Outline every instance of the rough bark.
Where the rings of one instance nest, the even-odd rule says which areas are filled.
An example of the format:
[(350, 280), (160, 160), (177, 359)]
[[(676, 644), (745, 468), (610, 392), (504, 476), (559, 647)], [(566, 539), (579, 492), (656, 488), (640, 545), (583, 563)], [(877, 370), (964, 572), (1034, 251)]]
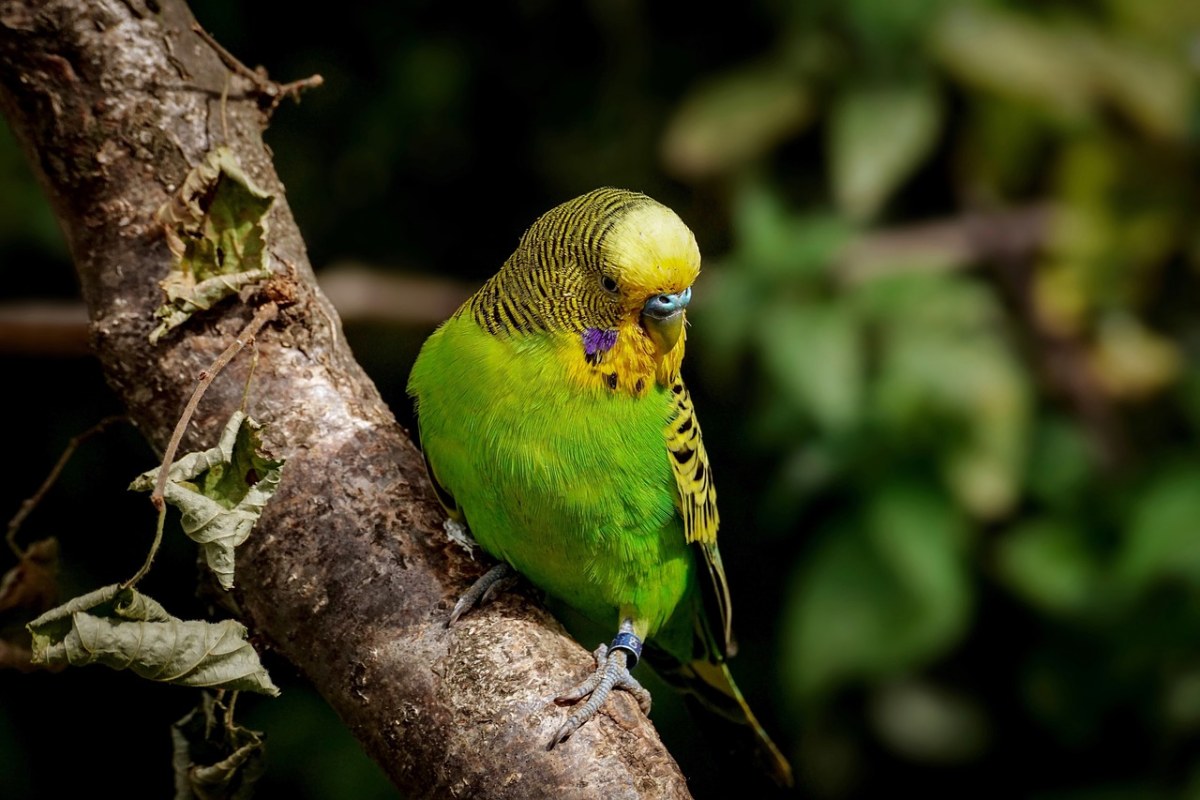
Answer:
[[(237, 594), (243, 617), (257, 634), (303, 671), (404, 793), (416, 797), (685, 797), (685, 782), (651, 726), (624, 693), (609, 702), (603, 715), (552, 752), (545, 746), (566, 714), (549, 699), (591, 670), (593, 660), (544, 611), (519, 594), (507, 595), (448, 630), (444, 624), (452, 600), (482, 569), (446, 539), (418, 454), (344, 344), (336, 313), (316, 287), (302, 241), (261, 138), (272, 99), (263, 82), (230, 67), (193, 29), (191, 13), (179, 0), (14, 0), (0, 3), (0, 107), (26, 148), (65, 231), (89, 309), (92, 343), (111, 384), (148, 440), (161, 450), (196, 379), (254, 313), (254, 296), (226, 302), (152, 346), (148, 339), (170, 256), (154, 214), (207, 152), (222, 143), (233, 150), (250, 177), (277, 197), (270, 215), (270, 264), (294, 299), (280, 320), (259, 335), (247, 410), (268, 425), (271, 451), (288, 459), (282, 486), (238, 558)], [(183, 443), (188, 450), (211, 445), (226, 417), (239, 405), (252, 360), (243, 355), (218, 377)]]

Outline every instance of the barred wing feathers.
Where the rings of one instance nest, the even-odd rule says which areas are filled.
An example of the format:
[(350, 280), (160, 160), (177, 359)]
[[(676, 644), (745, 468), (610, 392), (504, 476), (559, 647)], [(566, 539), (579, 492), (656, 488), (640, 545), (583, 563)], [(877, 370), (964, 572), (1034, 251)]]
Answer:
[(731, 601), (727, 582), (716, 541), (719, 518), (716, 502), (716, 492), (708, 459), (690, 395), (681, 379), (677, 378), (672, 386), (673, 410), (665, 432), (666, 441), (678, 491), (677, 503), (684, 525), (686, 540), (700, 549), (710, 580), (706, 585), (705, 604), (718, 631), (716, 643), (721, 656), (732, 654)]

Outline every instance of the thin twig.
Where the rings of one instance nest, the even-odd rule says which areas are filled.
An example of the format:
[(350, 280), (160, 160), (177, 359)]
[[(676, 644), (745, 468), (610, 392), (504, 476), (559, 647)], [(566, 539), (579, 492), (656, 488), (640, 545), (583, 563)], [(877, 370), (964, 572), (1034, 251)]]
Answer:
[(203, 395), (216, 377), (248, 343), (253, 342), (254, 338), (264, 325), (276, 317), (279, 307), (273, 302), (269, 302), (260, 307), (252, 319), (229, 346), (222, 352), (208, 369), (202, 372), (196, 387), (177, 423), (165, 452), (151, 500), (158, 512), (155, 536), (145, 561), (136, 574), (122, 584), (122, 589), (134, 587), (148, 572), (162, 542), (166, 509), (164, 498), (169, 468), (173, 461), (186, 428), (194, 414)]
[(235, 729), (234, 720), (234, 712), (239, 693), (237, 690), (232, 690), (230, 694), (228, 703), (225, 707), (224, 721), (224, 725), (227, 731), (231, 732)]
[(256, 88), (259, 94), (271, 99), (267, 114), (272, 113), (285, 98), (290, 97), (298, 101), (301, 93), (305, 90), (320, 87), (325, 82), (321, 75), (315, 74), (310, 77), (282, 84), (271, 80), (259, 71), (250, 69), (225, 48), (210, 34), (197, 23), (192, 23), (192, 30), (208, 44), (228, 68), (251, 81)]
[(121, 589), (128, 589), (134, 587), (148, 572), (151, 566), (162, 541), (165, 524), (166, 510), (165, 503), (158, 506), (155, 535), (145, 560), (137, 572), (129, 579), (121, 584)]
[(227, 144), (229, 141), (229, 135), (227, 113), (227, 107), (228, 95), (231, 82), (231, 75), (226, 73), (221, 96), (220, 103), (223, 141)]
[(270, 91), (263, 85), (269, 83), (263, 76), (246, 66), (221, 44), (198, 23), (193, 22), (191, 28), (218, 56), (226, 66), (254, 83), (264, 92)]
[(251, 361), (243, 391), (239, 409), (246, 414), (248, 407), (250, 390), (255, 372), (257, 368), (259, 360), (259, 352), (256, 343), (251, 352)]
[(280, 308), (273, 302), (268, 302), (261, 307), (235, 340), (218, 357), (209, 368), (202, 373), (195, 389), (175, 427), (165, 453), (151, 501), (160, 512), (164, 507), (164, 494), (168, 471), (186, 429), (202, 397), (215, 378), (223, 369), (256, 335), (266, 323), (274, 319)]
[(34, 495), (24, 501), (16, 514), (7, 525), (6, 543), (19, 560), (25, 556), (25, 551), (16, 544), (16, 534), (26, 518), (39, 503), (54, 484), (77, 448), (86, 441), (102, 432), (116, 422), (129, 419), (125, 416), (115, 415), (103, 419), (86, 431), (72, 438), (54, 466)]
[(298, 103), (302, 92), (322, 86), (324, 82), (323, 75), (315, 74), (305, 78), (282, 84), (272, 83), (277, 90), (278, 94), (274, 99), (270, 109), (272, 112), (284, 98), (291, 97)]

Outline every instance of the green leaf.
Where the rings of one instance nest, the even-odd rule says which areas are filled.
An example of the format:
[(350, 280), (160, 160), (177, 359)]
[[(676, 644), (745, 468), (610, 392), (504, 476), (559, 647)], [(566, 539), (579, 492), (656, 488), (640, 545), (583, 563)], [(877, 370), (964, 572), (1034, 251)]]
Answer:
[(1100, 567), (1080, 532), (1075, 526), (1057, 520), (1043, 519), (1024, 523), (1001, 537), (996, 546), (996, 562), (1001, 579), (1017, 594), (1033, 605), (1053, 614), (1066, 615), (1079, 613), (1086, 610), (1094, 597), (1100, 574)]
[(935, 26), (931, 40), (934, 54), (963, 82), (1036, 104), (1055, 115), (1079, 116), (1093, 111), (1105, 100), (1153, 139), (1183, 141), (1189, 132), (1193, 90), (1187, 58), (1166, 48), (1109, 35), (1084, 22), (1066, 19), (1050, 25), (1031, 16), (975, 4), (958, 4)]
[(830, 214), (797, 214), (788, 209), (773, 190), (759, 181), (748, 180), (738, 189), (733, 210), (733, 224), (737, 238), (737, 247), (733, 255), (734, 260), (761, 281), (760, 287), (781, 282), (798, 282), (827, 277), (838, 253), (850, 239), (853, 229), (844, 218)]
[(845, 431), (858, 423), (861, 414), (864, 380), (863, 348), (858, 324), (851, 309), (844, 304), (778, 305), (764, 313), (759, 329), (765, 372), (793, 404), (812, 416), (819, 426), (829, 431)]
[(941, 98), (935, 85), (928, 81), (913, 81), (907, 83), (881, 86), (853, 87), (842, 92), (832, 107), (829, 132), (830, 165), (834, 196), (841, 209), (854, 219), (868, 219), (876, 214), (895, 190), (928, 156), (939, 135), (943, 115)]
[(1182, 579), (1195, 586), (1200, 586), (1200, 493), (1200, 465), (1188, 464), (1167, 469), (1141, 494), (1128, 525), (1125, 538), (1117, 559), (1117, 574), (1125, 585), (1135, 591), (1142, 591), (1154, 583), (1166, 578)]
[(1041, 502), (1069, 513), (1077, 499), (1085, 496), (1087, 483), (1094, 477), (1096, 459), (1091, 445), (1079, 423), (1052, 417), (1041, 420), (1032, 434), (1027, 480), (1028, 491)]
[(1125, 313), (1109, 313), (1100, 321), (1092, 354), (1091, 365), (1097, 378), (1113, 397), (1145, 401), (1179, 379), (1184, 363), (1179, 345), (1170, 338), (1154, 331), (1133, 315)]
[(254, 795), (254, 786), (265, 770), (265, 750), (262, 733), (232, 723), (226, 719), (227, 709), (205, 691), (199, 705), (171, 726), (173, 756), (172, 760), (175, 776), (175, 800), (250, 800)]
[(932, 419), (940, 422), (944, 431), (938, 436), (939, 460), (947, 482), (960, 501), (979, 518), (997, 518), (1016, 503), (1025, 461), (1026, 438), (1031, 412), (1028, 382), (1011, 348), (998, 329), (1000, 316), (994, 298), (980, 285), (957, 276), (911, 275), (876, 280), (862, 287), (855, 299), (880, 328), (879, 376), (870, 394), (873, 414), (884, 429), (902, 433), (928, 427)]
[(1089, 40), (1087, 50), (1096, 88), (1151, 138), (1184, 142), (1190, 133), (1191, 117), (1194, 100), (1194, 71), (1187, 58), (1158, 51), (1151, 47), (1138, 47), (1129, 42), (1096, 35)]
[(185, 322), (197, 311), (206, 310), (225, 298), (236, 294), (244, 287), (269, 277), (271, 273), (266, 260), (267, 214), (275, 197), (255, 186), (243, 172), (234, 154), (225, 147), (218, 147), (190, 172), (177, 194), (160, 209), (157, 216), (164, 229), (168, 246), (175, 259), (172, 270), (160, 284), (168, 301), (155, 312), (162, 321), (149, 337), (152, 343)]
[(1081, 52), (1081, 31), (1076, 27), (1052, 28), (1026, 15), (979, 3), (952, 3), (930, 32), (931, 50), (951, 74), (966, 84), (1037, 104), (1046, 111), (1065, 117), (1082, 117), (1091, 110), (1092, 96), (1088, 66)]
[(33, 663), (55, 666), (101, 664), (114, 669), (129, 669), (144, 678), (185, 686), (248, 690), (276, 696), (278, 692), (246, 637), (246, 627), (232, 619), (219, 622), (185, 621), (171, 616), (160, 604), (135, 590), (112, 585), (75, 598), (35, 619), (27, 627), (32, 635)]
[(808, 701), (851, 679), (875, 680), (909, 671), (945, 650), (963, 633), (969, 616), (972, 600), (963, 551), (965, 534), (962, 520), (940, 495), (924, 488), (902, 486), (888, 486), (871, 499), (863, 519), (858, 524), (845, 520), (827, 534), (808, 559), (804, 571), (795, 582), (786, 614), (790, 688), (799, 701)]
[(855, 40), (861, 43), (865, 55), (869, 58), (884, 59), (911, 52), (934, 19), (943, 0), (906, 0), (902, 2), (891, 2), (887, 0), (848, 0), (830, 5), (838, 9), (838, 14), (850, 28)]
[[(170, 466), (164, 492), (165, 500), (182, 511), (181, 527), (189, 537), (200, 545), (207, 564), (224, 589), (234, 586), (235, 548), (246, 540), (265, 506), (279, 486), (284, 462), (259, 455), (261, 426), (239, 410), (230, 417), (217, 446), (206, 451), (186, 454)], [(129, 488), (135, 491), (149, 491), (154, 488), (159, 472), (157, 468), (141, 475), (132, 482)]]
[(673, 116), (665, 132), (662, 145), (663, 158), (669, 170), (679, 176), (694, 180), (704, 179), (732, 171), (766, 152), (807, 125), (814, 116), (813, 102), (803, 81), (786, 67), (771, 62), (746, 67), (711, 80), (690, 92)]

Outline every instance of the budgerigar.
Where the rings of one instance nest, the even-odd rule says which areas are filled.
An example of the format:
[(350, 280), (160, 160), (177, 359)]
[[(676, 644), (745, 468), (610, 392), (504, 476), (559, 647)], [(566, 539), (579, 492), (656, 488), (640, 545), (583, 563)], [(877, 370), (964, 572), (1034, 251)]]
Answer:
[(559, 700), (589, 700), (564, 722), (553, 742), (563, 741), (595, 714), (613, 687), (628, 689), (648, 712), (649, 695), (630, 674), (646, 642), (651, 663), (670, 683), (695, 692), (706, 704), (753, 728), (777, 780), (790, 784), (790, 767), (751, 713), (724, 664), (732, 644), (729, 592), (716, 541), (718, 517), (713, 479), (690, 396), (679, 374), (685, 343), (685, 312), (701, 262), (694, 235), (673, 211), (642, 194), (607, 188), (590, 192), (548, 211), (529, 228), (502, 269), (426, 340), (407, 386), (415, 400), (421, 441), (432, 482), (452, 518), (465, 523), (480, 546), (501, 562), (466, 594), (453, 614), (455, 619), (510, 568), (589, 618), (618, 630), (612, 645), (596, 650), (597, 672)]

